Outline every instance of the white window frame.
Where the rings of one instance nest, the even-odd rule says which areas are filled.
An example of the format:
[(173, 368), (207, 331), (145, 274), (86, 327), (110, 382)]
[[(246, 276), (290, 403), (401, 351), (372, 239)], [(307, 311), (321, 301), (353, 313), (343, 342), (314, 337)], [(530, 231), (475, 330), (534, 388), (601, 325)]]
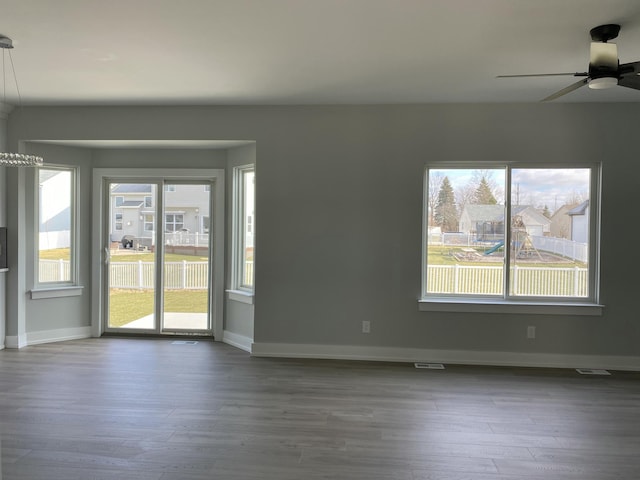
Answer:
[[(600, 211), (602, 167), (600, 163), (572, 163), (558, 164), (507, 162), (496, 163), (484, 162), (450, 162), (448, 163), (431, 163), (425, 166), (424, 176), (423, 197), (422, 274), (421, 296), (418, 301), (419, 311), (475, 312), (482, 313), (514, 313), (574, 315), (601, 315), (604, 307), (599, 302), (600, 255)], [(528, 297), (510, 296), (508, 289), (510, 260), (505, 257), (504, 268), (505, 287), (502, 295), (489, 297), (464, 294), (427, 294), (428, 220), (428, 176), (430, 170), (447, 169), (505, 169), (505, 218), (511, 218), (511, 170), (516, 169), (529, 169), (558, 168), (587, 168), (591, 170), (590, 180), (589, 237), (589, 294), (588, 298)], [(505, 227), (506, 245), (510, 239), (510, 229)]]
[[(36, 168), (34, 177), (35, 183), (34, 194), (35, 192), (34, 207), (34, 231), (36, 232), (34, 244), (34, 287), (31, 293), (32, 298), (49, 298), (49, 293), (44, 293), (39, 296), (39, 291), (45, 291), (69, 288), (78, 286), (79, 276), (79, 257), (78, 253), (79, 239), (79, 227), (78, 223), (79, 213), (78, 195), (79, 189), (79, 168), (75, 166), (59, 165), (54, 165), (48, 164), (44, 166)], [(40, 171), (49, 171), (54, 170), (70, 172), (70, 251), (69, 280), (59, 281), (41, 282), (39, 274), (40, 252), (40, 196), (41, 192), (40, 183)]]
[[(232, 263), (231, 290), (251, 295), (253, 294), (255, 285), (255, 269), (252, 284), (248, 285), (243, 283), (244, 276), (245, 258), (243, 252), (245, 239), (244, 234), (246, 213), (244, 179), (245, 173), (254, 172), (254, 202), (253, 209), (255, 213), (255, 166), (251, 164), (234, 167), (233, 172), (232, 207)], [(253, 235), (255, 240), (255, 226), (253, 224)], [(255, 264), (255, 246), (254, 248), (254, 266)], [(253, 223), (255, 215), (251, 218)]]

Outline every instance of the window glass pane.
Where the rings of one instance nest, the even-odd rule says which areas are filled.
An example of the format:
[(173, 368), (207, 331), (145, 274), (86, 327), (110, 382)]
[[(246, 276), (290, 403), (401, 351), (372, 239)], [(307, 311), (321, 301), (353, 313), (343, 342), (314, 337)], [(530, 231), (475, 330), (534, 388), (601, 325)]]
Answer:
[(155, 230), (154, 221), (154, 215), (150, 215), (146, 214), (148, 215), (144, 215), (144, 231), (151, 232)]
[(243, 207), (242, 218), (242, 246), (241, 250), (242, 254), (241, 286), (249, 288), (253, 287), (254, 278), (253, 269), (254, 238), (252, 226), (254, 215), (254, 201), (255, 193), (254, 170), (244, 170), (242, 174), (242, 203)]
[(71, 273), (73, 226), (72, 204), (73, 198), (73, 176), (71, 170), (53, 169), (42, 168), (38, 170), (38, 180), (39, 184), (38, 193), (39, 230), (38, 241), (38, 279), (39, 283), (54, 282), (68, 282), (72, 280)]
[(509, 294), (514, 296), (571, 297), (589, 297), (589, 231), (590, 169), (548, 168), (518, 168), (512, 170), (511, 183), (511, 216), (510, 277)]
[(430, 169), (427, 173), (427, 230), (426, 249), (427, 255), (426, 294), (503, 295), (504, 247), (505, 239), (504, 220), (505, 216), (504, 197), (505, 169)]
[(115, 216), (115, 230), (122, 230), (123, 228), (123, 214), (121, 213), (116, 213)]
[(176, 232), (182, 230), (184, 227), (184, 216), (181, 214), (165, 214), (165, 230), (168, 232)]

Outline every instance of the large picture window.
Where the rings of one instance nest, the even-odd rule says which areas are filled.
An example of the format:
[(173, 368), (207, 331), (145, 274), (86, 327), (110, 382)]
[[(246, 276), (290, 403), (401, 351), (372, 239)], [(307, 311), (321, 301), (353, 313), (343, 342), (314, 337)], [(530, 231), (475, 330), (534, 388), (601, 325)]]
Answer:
[(233, 279), (234, 289), (252, 291), (254, 283), (254, 235), (255, 230), (253, 226), (255, 219), (254, 207), (255, 201), (255, 178), (253, 165), (234, 168), (234, 200), (233, 205), (234, 215), (233, 243), (234, 247), (233, 258), (234, 270)]
[(556, 166), (475, 166), (433, 167), (427, 168), (425, 183), (425, 228), (423, 278), (423, 298), (445, 297), (454, 298), (497, 298), (505, 300), (523, 300), (563, 302), (597, 302), (597, 253), (599, 166), (562, 167)]
[(37, 189), (36, 198), (37, 214), (37, 283), (41, 284), (58, 283), (72, 283), (76, 281), (76, 270), (75, 266), (77, 257), (75, 253), (76, 223), (75, 207), (76, 199), (76, 174), (75, 169), (62, 167), (48, 167), (38, 168), (36, 173)]

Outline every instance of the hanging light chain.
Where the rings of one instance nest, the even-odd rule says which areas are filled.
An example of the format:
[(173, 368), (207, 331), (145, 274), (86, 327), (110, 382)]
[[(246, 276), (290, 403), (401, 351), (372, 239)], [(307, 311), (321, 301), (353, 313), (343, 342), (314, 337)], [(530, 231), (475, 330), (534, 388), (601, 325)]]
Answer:
[[(20, 153), (0, 152), (0, 166), (19, 167), (30, 167), (41, 166), (43, 163), (43, 158), (37, 155), (33, 155)], [(14, 66), (11, 50), (13, 46), (11, 39), (0, 35), (0, 47), (3, 51), (2, 60), (3, 103), (6, 104), (6, 79), (5, 56), (5, 50), (8, 50), (9, 58), (17, 93), (19, 109), (22, 109), (22, 100), (17, 78), (16, 70)]]

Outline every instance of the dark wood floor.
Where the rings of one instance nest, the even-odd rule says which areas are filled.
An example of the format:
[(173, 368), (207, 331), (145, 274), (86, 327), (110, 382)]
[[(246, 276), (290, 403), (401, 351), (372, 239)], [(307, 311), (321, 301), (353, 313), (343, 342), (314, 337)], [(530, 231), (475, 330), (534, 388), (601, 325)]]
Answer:
[(0, 429), (3, 480), (24, 479), (70, 480), (127, 479), (156, 480), (237, 479), (286, 480), (301, 479), (522, 480), (578, 479), (583, 480), (640, 479), (640, 374), (616, 372), (611, 377), (585, 377), (568, 370), (554, 370), (449, 366), (445, 371), (418, 370), (407, 364), (250, 358), (246, 353), (223, 344), (201, 341), (196, 345), (173, 345), (170, 340), (103, 338), (0, 351)]

